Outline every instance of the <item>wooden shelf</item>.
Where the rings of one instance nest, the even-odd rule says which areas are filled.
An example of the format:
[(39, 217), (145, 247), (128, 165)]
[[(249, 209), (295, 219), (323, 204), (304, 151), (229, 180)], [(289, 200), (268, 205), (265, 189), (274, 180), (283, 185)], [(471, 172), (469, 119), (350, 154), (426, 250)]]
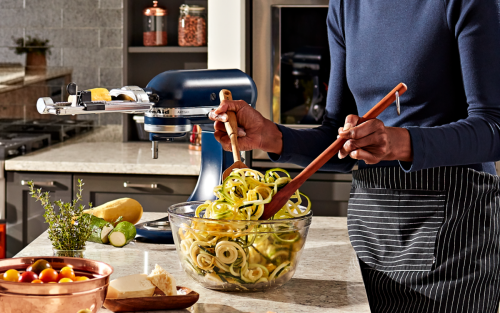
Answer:
[(204, 47), (192, 47), (170, 46), (148, 47), (142, 46), (132, 46), (128, 48), (128, 52), (131, 53), (207, 53), (208, 50), (206, 46)]

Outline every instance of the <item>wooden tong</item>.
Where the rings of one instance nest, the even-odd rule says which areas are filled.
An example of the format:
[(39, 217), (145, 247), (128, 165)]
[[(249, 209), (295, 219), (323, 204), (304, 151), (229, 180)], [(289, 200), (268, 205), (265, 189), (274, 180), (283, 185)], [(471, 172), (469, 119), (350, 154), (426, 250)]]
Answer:
[[(228, 177), (235, 168), (248, 168), (241, 160), (240, 150), (239, 149), (237, 137), (237, 121), (236, 117), (235, 112), (231, 111), (227, 111), (226, 113), (228, 117), (228, 121), (224, 123), (226, 130), (231, 142), (234, 163), (228, 168), (223, 172), (223, 178), (222, 176), (223, 181)], [(226, 89), (222, 89), (219, 95), (221, 100), (232, 100), (232, 95), (230, 91)]]
[[(317, 171), (340, 150), (346, 141), (344, 138), (339, 138), (305, 168), (290, 182), (273, 196), (271, 202), (265, 205), (264, 212), (260, 218), (262, 220), (266, 220), (273, 216), (282, 208), (301, 185), (312, 175)], [(399, 102), (399, 96), (406, 92), (407, 88), (406, 84), (400, 83), (378, 103), (359, 120), (357, 124), (358, 125), (370, 119), (374, 119), (392, 103), (396, 100), (396, 103), (398, 114), (400, 113)]]

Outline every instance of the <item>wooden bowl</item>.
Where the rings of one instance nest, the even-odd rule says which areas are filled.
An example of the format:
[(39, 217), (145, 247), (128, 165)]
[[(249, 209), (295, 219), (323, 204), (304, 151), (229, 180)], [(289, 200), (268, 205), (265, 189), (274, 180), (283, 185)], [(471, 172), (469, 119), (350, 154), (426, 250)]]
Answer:
[(104, 303), (104, 307), (109, 310), (115, 312), (145, 311), (156, 310), (178, 310), (187, 308), (195, 304), (199, 298), (199, 294), (191, 289), (185, 287), (177, 286), (177, 290), (184, 293), (184, 295), (167, 296), (157, 287), (155, 291), (154, 296), (150, 297), (131, 298), (119, 299), (105, 299)]

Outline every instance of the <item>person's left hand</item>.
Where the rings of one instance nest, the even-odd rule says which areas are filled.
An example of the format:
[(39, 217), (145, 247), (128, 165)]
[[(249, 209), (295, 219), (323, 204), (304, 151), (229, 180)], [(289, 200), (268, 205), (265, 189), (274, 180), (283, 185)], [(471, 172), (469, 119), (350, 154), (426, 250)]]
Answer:
[(386, 127), (382, 121), (377, 119), (369, 120), (359, 125), (355, 126), (360, 118), (358, 115), (349, 115), (346, 118), (344, 127), (339, 128), (339, 137), (347, 140), (339, 152), (339, 158), (342, 159), (349, 155), (353, 159), (363, 160), (367, 164), (375, 164), (385, 160), (397, 160), (409, 162), (413, 160), (412, 156), (411, 139), (407, 129), (395, 127)]

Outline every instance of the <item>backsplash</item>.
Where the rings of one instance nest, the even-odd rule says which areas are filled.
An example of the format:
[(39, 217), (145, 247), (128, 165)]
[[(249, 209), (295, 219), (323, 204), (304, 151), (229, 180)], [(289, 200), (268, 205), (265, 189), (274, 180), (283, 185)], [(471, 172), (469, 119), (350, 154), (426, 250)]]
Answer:
[[(41, 39), (48, 39), (51, 47), (51, 54), (47, 56), (47, 66), (52, 67), (63, 67), (72, 69), (71, 80), (77, 83), (81, 89), (97, 87), (114, 88), (123, 86), (123, 0), (0, 0), (0, 63), (20, 63), (24, 65), (26, 60), (26, 55), (17, 55), (11, 48), (15, 46), (13, 38), (37, 37)], [(121, 124), (121, 114), (101, 114), (87, 117), (96, 121), (97, 125), (116, 124)]]

